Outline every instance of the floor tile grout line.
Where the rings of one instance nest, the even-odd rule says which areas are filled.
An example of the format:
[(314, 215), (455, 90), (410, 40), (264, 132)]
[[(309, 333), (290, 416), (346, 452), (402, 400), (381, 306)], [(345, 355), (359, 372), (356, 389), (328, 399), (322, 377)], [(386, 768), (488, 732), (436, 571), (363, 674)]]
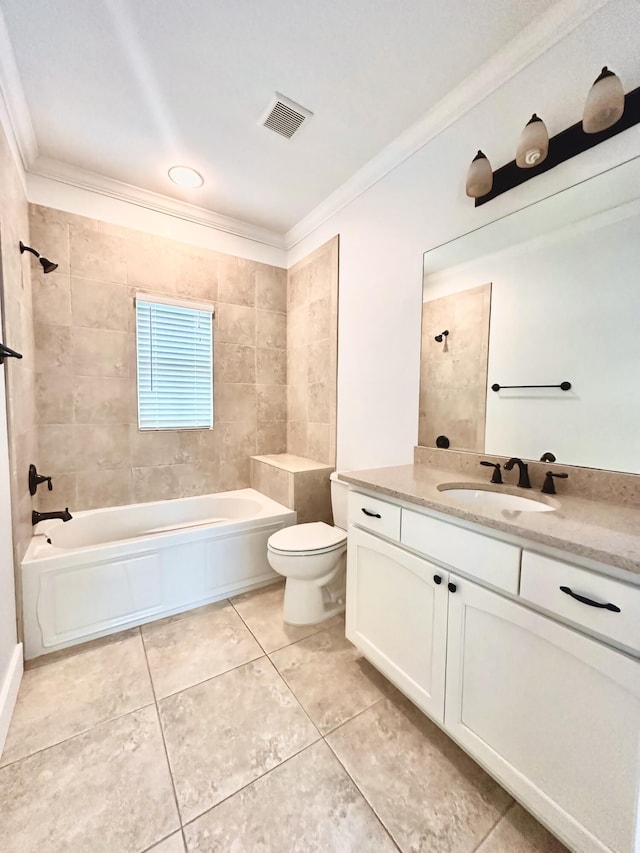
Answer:
[(403, 853), (402, 849), (380, 816), (376, 811), (374, 807), (347, 768), (341, 760), (329, 742), (323, 737), (324, 742), (346, 774), (353, 784), (376, 819), (380, 824), (397, 850)]
[(473, 848), (473, 853), (476, 853), (489, 838), (498, 827), (502, 821), (506, 818), (507, 814), (518, 804), (512, 796), (511, 798), (511, 802), (503, 813), (499, 817), (482, 838), (479, 842), (477, 846)]
[(305, 707), (279, 670), (267, 654), (266, 658), (271, 666), (286, 688), (293, 697), (297, 705), (302, 711), (317, 733), (320, 739), (322, 739), (323, 735), (318, 726), (314, 721)]
[(249, 632), (255, 641), (262, 650), (264, 655), (268, 654), (264, 647), (260, 642), (255, 634), (230, 599), (228, 599), (230, 605), (245, 627)]
[(176, 784), (174, 779), (173, 772), (169, 755), (157, 697), (148, 657), (144, 636), (141, 629), (141, 640), (149, 677), (154, 698), (154, 705), (162, 742), (164, 753), (171, 782), (171, 785), (179, 823), (179, 829), (182, 836), (184, 846), (186, 851), (186, 839), (184, 834), (183, 821), (177, 794)]
[(40, 754), (70, 741), (89, 732), (150, 707), (154, 705), (156, 701), (152, 701), (131, 709), (125, 712), (101, 721), (57, 741), (4, 764), (0, 764), (0, 773), (6, 768)]

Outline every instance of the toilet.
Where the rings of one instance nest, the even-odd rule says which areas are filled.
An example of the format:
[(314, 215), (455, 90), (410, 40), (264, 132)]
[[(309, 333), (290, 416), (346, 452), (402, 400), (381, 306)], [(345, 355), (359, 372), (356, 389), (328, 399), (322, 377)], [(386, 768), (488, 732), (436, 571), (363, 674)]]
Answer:
[(348, 486), (339, 481), (335, 472), (330, 475), (331, 499), (335, 527), (319, 521), (282, 528), (268, 538), (268, 561), (275, 571), (286, 578), (284, 601), (284, 622), (293, 625), (305, 625), (319, 623), (345, 610), (345, 595), (347, 535), (347, 504)]

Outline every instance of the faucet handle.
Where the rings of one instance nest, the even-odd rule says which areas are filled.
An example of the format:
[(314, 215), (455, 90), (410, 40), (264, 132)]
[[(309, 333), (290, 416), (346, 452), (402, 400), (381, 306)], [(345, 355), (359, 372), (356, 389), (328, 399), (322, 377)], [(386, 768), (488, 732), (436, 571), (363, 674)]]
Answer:
[(568, 479), (568, 473), (555, 473), (549, 470), (546, 474), (545, 480), (541, 490), (542, 493), (549, 494), (556, 494), (556, 491), (554, 482), (554, 478), (563, 479)]
[(482, 466), (495, 468), (492, 476), (491, 483), (496, 484), (502, 484), (501, 468), (500, 463), (492, 463), (492, 462), (483, 460), (480, 463)]

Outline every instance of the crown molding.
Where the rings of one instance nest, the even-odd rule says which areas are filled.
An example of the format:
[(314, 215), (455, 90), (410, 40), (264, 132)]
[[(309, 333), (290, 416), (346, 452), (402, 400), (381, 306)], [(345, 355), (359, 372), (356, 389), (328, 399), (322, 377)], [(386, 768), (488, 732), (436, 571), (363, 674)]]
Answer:
[(532, 23), (443, 98), (417, 122), (397, 138), (289, 230), (285, 235), (285, 247), (289, 250), (361, 195), (486, 98), (577, 28), (601, 8), (613, 0), (560, 0)]
[(39, 157), (28, 171), (28, 175), (35, 175), (108, 197), (163, 214), (282, 250), (285, 246), (283, 235), (265, 228), (230, 217), (120, 181), (47, 157)]
[(27, 104), (4, 15), (0, 8), (0, 121), (6, 136), (23, 184), (25, 180), (24, 174), (38, 157), (38, 148), (29, 110)]

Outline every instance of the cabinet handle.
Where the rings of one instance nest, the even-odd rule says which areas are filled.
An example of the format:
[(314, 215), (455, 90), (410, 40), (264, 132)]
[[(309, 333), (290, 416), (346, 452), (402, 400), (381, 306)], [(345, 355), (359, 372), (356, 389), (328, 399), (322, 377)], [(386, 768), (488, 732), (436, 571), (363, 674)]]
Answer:
[(372, 512), (368, 510), (363, 507), (361, 509), (364, 514), (369, 517), (379, 518), (380, 520), (381, 516), (379, 513)]
[(568, 586), (560, 586), (558, 589), (576, 600), (589, 606), (607, 610), (618, 613), (621, 612), (619, 607), (611, 603), (602, 603), (573, 592)]
[(436, 585), (440, 585), (442, 581), (442, 577), (436, 574), (436, 575), (433, 576), (433, 580)]
[(454, 593), (457, 591), (457, 586), (455, 583), (449, 582), (448, 584), (448, 588), (449, 592)]

